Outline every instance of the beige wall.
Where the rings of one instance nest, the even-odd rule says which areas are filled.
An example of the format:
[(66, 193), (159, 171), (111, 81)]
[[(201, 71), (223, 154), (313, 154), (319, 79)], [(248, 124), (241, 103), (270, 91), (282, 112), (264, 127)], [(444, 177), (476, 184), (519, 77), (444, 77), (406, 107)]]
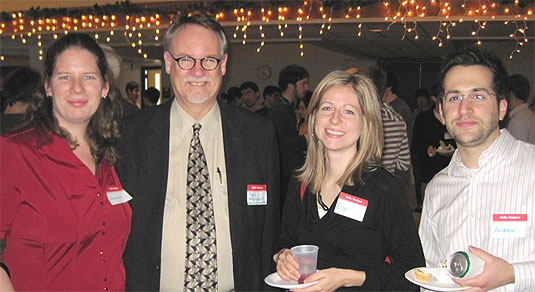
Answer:
[[(309, 72), (311, 90), (328, 73), (337, 69), (345, 69), (352, 66), (359, 66), (375, 62), (375, 60), (360, 57), (350, 56), (327, 50), (309, 43), (304, 43), (304, 56), (300, 58), (300, 52), (298, 43), (272, 43), (266, 44), (260, 53), (256, 52), (258, 44), (248, 44), (234, 43), (230, 45), (229, 60), (227, 67), (227, 75), (222, 86), (222, 90), (225, 90), (232, 86), (239, 86), (246, 81), (253, 81), (258, 85), (261, 92), (268, 85), (278, 86), (278, 76), (281, 69), (288, 65), (295, 64), (303, 67)], [(271, 76), (266, 80), (262, 80), (257, 77), (256, 70), (260, 65), (268, 65), (271, 69)]]

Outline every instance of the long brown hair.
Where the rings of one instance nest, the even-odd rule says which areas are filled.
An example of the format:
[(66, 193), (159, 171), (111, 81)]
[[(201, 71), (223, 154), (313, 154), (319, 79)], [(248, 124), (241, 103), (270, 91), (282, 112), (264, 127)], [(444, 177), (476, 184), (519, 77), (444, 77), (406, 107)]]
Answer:
[[(120, 126), (121, 114), (120, 105), (116, 98), (114, 90), (110, 90), (107, 98), (101, 99), (98, 109), (91, 118), (87, 129), (86, 136), (89, 142), (92, 155), (96, 162), (100, 162), (103, 157), (114, 163), (117, 157), (117, 152), (115, 145), (120, 135)], [(109, 84), (110, 88), (113, 88), (113, 79), (111, 76), (104, 52), (96, 42), (89, 35), (77, 33), (70, 33), (53, 43), (47, 51), (45, 58), (43, 76), (44, 81), (49, 83), (55, 69), (56, 62), (59, 55), (68, 49), (75, 48), (85, 49), (94, 55), (101, 75), (105, 83)], [(41, 127), (67, 140), (72, 149), (76, 148), (78, 144), (74, 137), (65, 129), (60, 126), (57, 119), (54, 115), (52, 110), (53, 106), (51, 97), (45, 97), (37, 106), (30, 111), (32, 125), (37, 128)]]

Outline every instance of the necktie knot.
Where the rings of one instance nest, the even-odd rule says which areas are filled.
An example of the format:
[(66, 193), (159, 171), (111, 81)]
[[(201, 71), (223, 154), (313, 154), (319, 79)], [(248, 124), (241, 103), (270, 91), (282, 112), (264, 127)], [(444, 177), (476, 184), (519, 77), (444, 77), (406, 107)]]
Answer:
[(202, 126), (200, 123), (196, 122), (192, 125), (193, 129), (193, 133), (194, 135), (198, 135)]

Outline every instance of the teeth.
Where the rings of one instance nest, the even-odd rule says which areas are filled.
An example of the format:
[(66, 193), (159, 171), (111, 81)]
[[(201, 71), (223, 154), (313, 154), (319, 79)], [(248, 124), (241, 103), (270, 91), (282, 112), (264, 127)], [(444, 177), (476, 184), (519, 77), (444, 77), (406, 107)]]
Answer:
[(205, 84), (204, 82), (191, 82), (192, 85), (197, 86), (201, 86)]
[(345, 132), (332, 130), (330, 129), (326, 129), (327, 133), (334, 135), (343, 135), (344, 133)]

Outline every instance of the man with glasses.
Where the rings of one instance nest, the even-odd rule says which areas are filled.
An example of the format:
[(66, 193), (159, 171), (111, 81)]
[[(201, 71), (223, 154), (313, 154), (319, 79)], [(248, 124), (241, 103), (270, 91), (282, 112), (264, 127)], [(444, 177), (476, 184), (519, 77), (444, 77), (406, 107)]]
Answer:
[(472, 279), (454, 279), (458, 284), (474, 288), (465, 291), (535, 291), (535, 219), (535, 146), (517, 140), (506, 130), (500, 130), (498, 124), (506, 114), (508, 93), (507, 73), (500, 59), (488, 52), (476, 47), (464, 49), (448, 57), (439, 76), (441, 87), (440, 113), (442, 121), (458, 146), (448, 166), (436, 175), (427, 186), (419, 231), (428, 267), (438, 268), (455, 251), (468, 250), (485, 262), (482, 273)]
[(219, 23), (204, 14), (183, 16), (171, 24), (167, 32), (164, 45), (165, 68), (170, 77), (175, 99), (165, 104), (147, 110), (128, 118), (120, 149), (121, 157), (117, 167), (122, 185), (133, 198), (130, 202), (133, 212), (132, 229), (124, 256), (127, 279), (127, 290), (144, 291), (230, 291), (256, 291), (264, 289), (263, 278), (270, 273), (274, 243), (278, 239), (279, 217), (279, 164), (275, 132), (272, 123), (256, 114), (244, 111), (217, 101), (222, 78), (226, 71), (228, 42)]

